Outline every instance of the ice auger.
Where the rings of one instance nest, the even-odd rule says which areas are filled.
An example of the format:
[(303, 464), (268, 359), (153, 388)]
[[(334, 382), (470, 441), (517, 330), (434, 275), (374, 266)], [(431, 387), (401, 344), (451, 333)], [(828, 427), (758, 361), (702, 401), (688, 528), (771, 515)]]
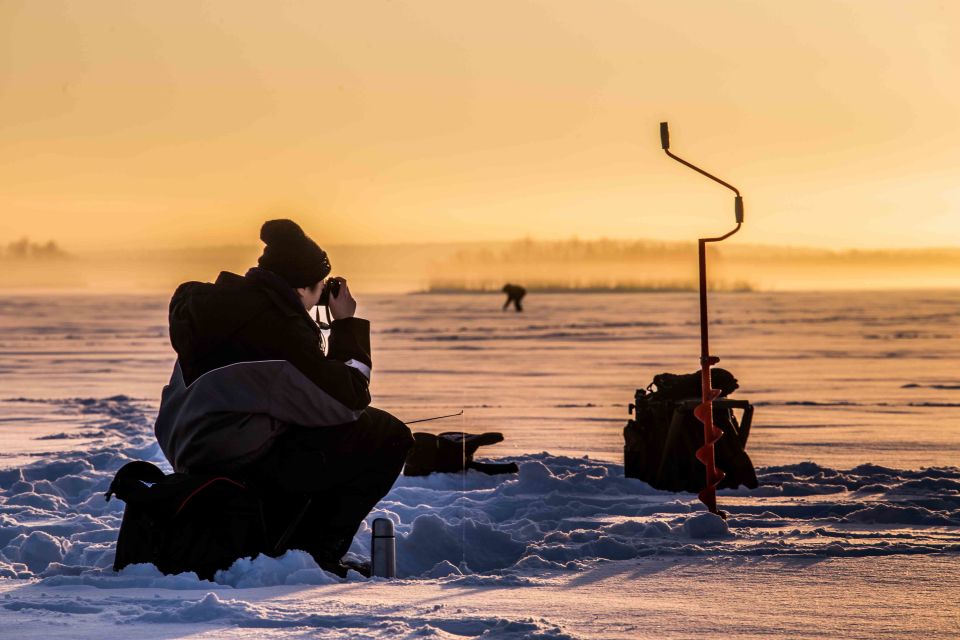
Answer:
[(716, 467), (714, 444), (723, 435), (722, 431), (713, 424), (713, 401), (720, 395), (720, 391), (712, 387), (711, 378), (711, 367), (719, 362), (719, 357), (710, 355), (708, 331), (706, 260), (706, 243), (719, 242), (731, 236), (740, 230), (744, 217), (743, 200), (738, 189), (733, 186), (675, 155), (670, 150), (668, 122), (660, 122), (661, 145), (666, 154), (673, 159), (733, 191), (735, 195), (735, 213), (736, 227), (724, 235), (717, 237), (702, 238), (698, 239), (699, 259), (699, 300), (700, 304), (701, 366), (701, 402), (696, 408), (693, 414), (704, 424), (704, 445), (696, 451), (696, 458), (706, 466), (706, 485), (698, 494), (699, 498), (712, 513), (725, 517), (725, 513), (717, 509), (716, 486), (724, 479), (724, 472)]

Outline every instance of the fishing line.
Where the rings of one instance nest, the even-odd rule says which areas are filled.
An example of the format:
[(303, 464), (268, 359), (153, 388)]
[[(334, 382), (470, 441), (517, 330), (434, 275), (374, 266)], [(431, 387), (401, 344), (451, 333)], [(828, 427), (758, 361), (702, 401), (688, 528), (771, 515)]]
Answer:
[[(466, 449), (466, 443), (464, 423), (465, 419), (461, 417), (461, 433), (462, 459), (463, 467), (461, 471), (461, 503), (462, 507), (461, 520), (461, 567), (466, 568), (465, 552), (466, 548), (466, 527), (465, 523), (466, 509), (466, 502), (465, 498), (467, 469), (466, 462), (467, 458)], [(462, 416), (463, 412), (461, 409), (461, 414)]]
[[(465, 565), (465, 506), (464, 502), (466, 478), (466, 455), (465, 432), (463, 424), (463, 419), (461, 419), (461, 429), (460, 427), (461, 438), (462, 458), (463, 468), (461, 472), (461, 499), (462, 503), (461, 518), (461, 567)], [(456, 417), (462, 417), (465, 409), (461, 409), (458, 413), (414, 420), (403, 423), (407, 425)]]
[[(460, 567), (461, 571), (465, 571), (466, 567), (466, 502), (465, 498), (466, 490), (466, 476), (467, 472), (466, 463), (467, 459), (466, 452), (465, 416), (463, 414), (463, 408), (460, 412), (461, 456), (461, 462), (462, 466), (461, 473), (461, 522), (460, 526), (461, 530), (461, 560)], [(465, 408), (466, 392), (466, 385), (460, 385), (461, 399), (460, 406)]]

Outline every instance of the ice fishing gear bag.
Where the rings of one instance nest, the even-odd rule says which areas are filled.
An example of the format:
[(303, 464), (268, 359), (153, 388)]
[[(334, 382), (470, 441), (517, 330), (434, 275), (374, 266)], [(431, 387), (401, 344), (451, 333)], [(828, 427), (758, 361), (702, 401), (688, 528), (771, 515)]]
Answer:
[(491, 475), (517, 473), (519, 469), (515, 463), (482, 463), (474, 461), (474, 455), (479, 447), (500, 443), (504, 438), (501, 433), (491, 432), (480, 434), (470, 434), (459, 432), (447, 432), (437, 435), (424, 432), (413, 433), (414, 444), (407, 456), (403, 472), (404, 476), (425, 476), (431, 473), (454, 473), (472, 469)]
[(255, 556), (267, 550), (267, 531), (261, 497), (257, 491), (230, 477), (213, 475), (164, 474), (159, 468), (149, 462), (135, 461), (125, 465), (118, 471), (105, 497), (108, 501), (113, 494), (126, 503), (117, 543), (114, 571), (134, 563), (152, 563), (166, 575), (192, 571), (203, 579), (212, 579), (217, 570), (226, 569), (238, 558)]
[[(701, 403), (701, 375), (700, 371), (682, 375), (664, 373), (656, 376), (646, 389), (638, 389), (630, 409), (632, 416), (624, 430), (624, 470), (627, 477), (640, 479), (657, 489), (696, 493), (705, 487), (705, 466), (694, 456), (703, 443), (703, 424), (694, 416), (694, 409)], [(739, 387), (735, 377), (726, 369), (712, 368), (712, 387), (720, 391), (720, 397), (713, 401), (713, 421), (724, 434), (715, 444), (716, 466), (726, 474), (717, 488), (735, 488), (742, 485), (753, 489), (759, 485), (752, 462), (745, 450), (752, 422), (753, 406), (745, 400), (731, 400), (726, 397)], [(739, 423), (734, 414), (735, 408), (744, 411)]]

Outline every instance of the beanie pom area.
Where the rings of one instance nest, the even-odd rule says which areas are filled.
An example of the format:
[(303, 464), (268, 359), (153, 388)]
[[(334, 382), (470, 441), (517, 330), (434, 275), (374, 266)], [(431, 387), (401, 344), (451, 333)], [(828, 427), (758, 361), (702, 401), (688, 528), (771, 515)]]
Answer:
[(263, 224), (260, 231), (260, 239), (267, 245), (292, 241), (300, 240), (306, 237), (304, 232), (301, 227), (291, 220), (287, 219), (269, 220)]

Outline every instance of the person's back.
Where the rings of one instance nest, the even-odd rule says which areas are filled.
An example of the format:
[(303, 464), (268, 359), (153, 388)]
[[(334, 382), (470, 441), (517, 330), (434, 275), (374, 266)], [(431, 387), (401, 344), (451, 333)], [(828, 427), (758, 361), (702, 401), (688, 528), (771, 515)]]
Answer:
[(363, 518), (393, 484), (413, 439), (408, 428), (390, 415), (368, 406), (371, 363), (368, 321), (354, 317), (356, 305), (344, 279), (337, 279), (339, 293), (328, 298), (332, 319), (328, 354), (323, 353), (319, 328), (306, 311), (319, 301), (330, 266), (325, 253), (293, 223), (285, 220), (265, 223), (260, 235), (267, 245), (258, 265), (243, 276), (223, 272), (214, 283), (187, 282), (178, 288), (170, 304), (170, 337), (178, 358), (170, 383), (165, 389), (155, 430), (162, 449), (176, 470), (190, 473), (229, 472), (243, 476), (286, 495), (277, 520), (287, 520), (307, 502), (298, 495), (313, 497), (301, 525), (286, 546), (309, 550), (322, 565), (335, 568)]

